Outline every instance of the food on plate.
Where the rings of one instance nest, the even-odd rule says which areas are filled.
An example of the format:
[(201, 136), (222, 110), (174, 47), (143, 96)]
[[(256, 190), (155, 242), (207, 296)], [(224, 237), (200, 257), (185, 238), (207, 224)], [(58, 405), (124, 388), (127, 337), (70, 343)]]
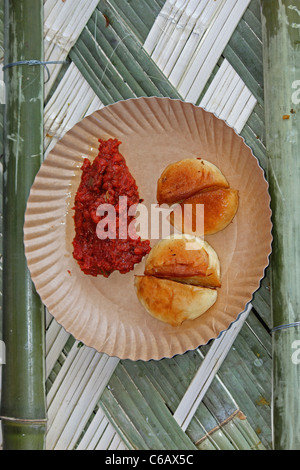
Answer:
[(145, 274), (162, 278), (166, 278), (188, 284), (210, 287), (221, 287), (220, 274), (220, 262), (217, 254), (213, 248), (206, 242), (198, 238), (184, 235), (179, 237), (173, 236), (159, 241), (152, 249), (146, 260), (145, 267)]
[(229, 184), (227, 180), (220, 170), (213, 164), (201, 158), (190, 158), (175, 162), (167, 166), (159, 178), (157, 184), (157, 202), (160, 204), (168, 204), (179, 203), (199, 192), (211, 188), (220, 188), (218, 187), (228, 188)]
[[(119, 151), (119, 146), (121, 142), (116, 139), (99, 140), (99, 153), (92, 162), (86, 157), (81, 168), (82, 172), (81, 179), (75, 198), (74, 211), (75, 236), (73, 240), (73, 256), (84, 273), (93, 276), (102, 275), (107, 278), (112, 272), (117, 271), (123, 274), (132, 270), (136, 264), (140, 262), (144, 256), (150, 252), (150, 240), (143, 240), (134, 233), (134, 226), (135, 215), (128, 215), (128, 209), (142, 201), (140, 198), (137, 185), (127, 166), (126, 161)], [(99, 224), (107, 228), (107, 234), (102, 230), (100, 238), (99, 233)], [(132, 229), (128, 231), (129, 224)], [(120, 235), (122, 226), (122, 237)]]
[(197, 318), (209, 309), (217, 299), (217, 287), (221, 287), (220, 274), (220, 264), (218, 256), (214, 249), (207, 243), (198, 238), (187, 235), (178, 236), (172, 235), (171, 237), (159, 241), (152, 249), (146, 260), (144, 275), (135, 276), (135, 288), (138, 299), (148, 313), (160, 320), (173, 326), (179, 326), (183, 321)]
[(154, 276), (135, 276), (135, 287), (138, 299), (150, 315), (161, 321), (169, 324), (173, 326), (180, 326), (184, 320), (192, 320), (198, 317), (205, 312), (216, 302), (217, 296), (217, 291), (209, 288), (180, 283), (172, 280), (158, 278)]
[[(189, 234), (195, 234), (196, 236), (209, 235), (216, 233), (226, 228), (233, 219), (238, 209), (239, 202), (238, 191), (230, 188), (221, 188), (202, 192), (187, 199), (173, 210), (170, 215), (170, 223), (179, 231)], [(197, 216), (201, 221), (203, 216), (202, 207), (204, 204), (204, 219), (202, 225), (200, 222), (197, 226)], [(190, 210), (185, 210), (188, 204), (192, 206)]]
[(192, 159), (185, 159), (169, 165), (162, 173), (157, 182), (157, 200), (160, 205), (164, 203), (175, 207), (170, 216), (170, 222), (175, 228), (183, 233), (192, 234), (198, 236), (208, 235), (216, 233), (226, 228), (233, 219), (238, 209), (239, 203), (239, 190), (231, 189), (229, 183), (226, 178), (217, 166), (207, 161), (200, 158), (194, 158)]

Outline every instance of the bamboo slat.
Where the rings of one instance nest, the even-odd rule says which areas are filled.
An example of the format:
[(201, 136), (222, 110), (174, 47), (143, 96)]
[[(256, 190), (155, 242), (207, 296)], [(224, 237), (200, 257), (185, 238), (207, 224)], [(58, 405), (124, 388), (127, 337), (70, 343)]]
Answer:
[[(202, 45), (197, 49), (192, 62), (185, 73), (184, 77), (178, 85), (178, 89), (182, 96), (188, 101), (195, 102), (199, 96), (213, 69), (213, 64), (216, 62), (215, 57), (219, 58), (225, 45), (226, 45), (242, 15), (249, 3), (249, 0), (243, 0), (239, 1), (233, 0), (229, 0), (223, 3), (225, 4), (218, 15), (215, 19), (206, 35)], [(196, 78), (193, 78), (196, 70)], [(172, 75), (169, 80), (172, 82)]]
[[(55, 0), (46, 0), (44, 3), (44, 38), (45, 60), (50, 61), (63, 61), (66, 59), (70, 49), (75, 43), (82, 30), (96, 6), (99, 0), (89, 0), (89, 2), (85, 2), (84, 8), (82, 8), (82, 0), (74, 0), (71, 2), (62, 2)], [(54, 64), (50, 66), (51, 72), (50, 78), (45, 85), (45, 97), (47, 97), (54, 83), (57, 78), (62, 67), (66, 68), (66, 66), (59, 64)]]
[[(40, 300), (34, 289), (27, 267), (23, 245), (23, 228), (26, 203), (31, 185), (42, 160), (43, 148), (43, 91), (44, 71), (42, 66), (16, 66), (5, 70), (6, 96), (5, 131), (4, 192), (3, 313), (3, 337), (6, 347), (6, 363), (3, 367), (3, 383), (1, 409), (3, 437), (3, 447), (8, 450), (43, 449), (46, 419), (45, 400), (44, 356), (44, 311)], [(5, 1), (5, 64), (23, 60), (43, 60), (43, 2), (35, 0)]]
[[(0, 5), (0, 73), (0, 155), (3, 155), (4, 135), (4, 130), (3, 128), (4, 120), (5, 87), (3, 79), (4, 79), (2, 67), (4, 58), (4, 0), (0, 0)], [(2, 366), (5, 361), (3, 357), (5, 353), (5, 345), (2, 341), (3, 341), (2, 320), (3, 313), (2, 308), (2, 294), (3, 290), (2, 287), (3, 279), (2, 272), (3, 268), (2, 264), (3, 254), (3, 241), (2, 237), (3, 231), (3, 214), (1, 209), (0, 216), (1, 225), (0, 230), (0, 281), (1, 289), (0, 296), (1, 300), (0, 305), (0, 347), (1, 351), (0, 354), (2, 357), (0, 360), (0, 397), (1, 393), (2, 371)], [(0, 170), (0, 207), (3, 208), (3, 166), (1, 161)], [(0, 450), (2, 449), (2, 445), (3, 439), (2, 433), (1, 420), (0, 421)]]
[[(90, 348), (80, 347), (76, 340), (54, 383), (48, 392), (47, 396), (48, 414), (48, 423), (46, 444), (47, 449), (63, 450), (64, 449), (73, 448), (83, 430), (85, 425), (95, 406), (103, 389), (111, 376), (118, 363), (118, 358), (110, 358), (104, 354), (100, 354)], [(67, 394), (60, 386), (62, 380), (67, 390)]]
[[(271, 258), (271, 289), (273, 328), (300, 322), (299, 309), (300, 219), (298, 193), (300, 174), (299, 158), (300, 152), (300, 101), (299, 97), (300, 83), (300, 56), (299, 43), (300, 11), (299, 6), (288, 1), (267, 0), (262, 3), (263, 48), (264, 56), (265, 105), (266, 127), (266, 145), (269, 165), (268, 169), (273, 215), (273, 254)], [(274, 450), (299, 450), (300, 410), (299, 392), (300, 384), (299, 355), (299, 326), (275, 330), (273, 334), (273, 402)]]

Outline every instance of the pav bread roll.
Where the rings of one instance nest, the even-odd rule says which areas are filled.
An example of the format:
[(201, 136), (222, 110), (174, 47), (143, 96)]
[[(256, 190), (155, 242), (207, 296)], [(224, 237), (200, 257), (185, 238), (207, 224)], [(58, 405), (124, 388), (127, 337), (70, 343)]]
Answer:
[(211, 188), (217, 188), (221, 187), (226, 188), (230, 186), (227, 180), (220, 170), (213, 164), (201, 158), (191, 158), (175, 162), (166, 167), (159, 178), (157, 184), (157, 202), (160, 204), (168, 204), (179, 203), (199, 192)]
[(159, 320), (174, 326), (179, 326), (184, 320), (192, 320), (198, 317), (208, 310), (216, 301), (217, 297), (217, 292), (213, 289), (185, 284), (166, 279), (161, 279), (154, 276), (135, 276), (135, 286), (137, 297), (148, 313)]
[(221, 287), (220, 274), (220, 264), (218, 256), (214, 249), (206, 242), (198, 238), (187, 235), (183, 235), (179, 237), (174, 235), (169, 238), (161, 240), (152, 248), (146, 260), (145, 267), (145, 274), (151, 276), (173, 280), (188, 284), (209, 287)]
[[(177, 230), (187, 234), (192, 234), (196, 236), (210, 235), (218, 232), (226, 228), (234, 218), (238, 209), (239, 201), (238, 191), (230, 188), (220, 188), (215, 190), (205, 191), (186, 199), (171, 212), (170, 217), (170, 222)], [(187, 210), (189, 204), (191, 209)], [(196, 222), (198, 217), (199, 223)], [(204, 214), (202, 208), (204, 206)]]

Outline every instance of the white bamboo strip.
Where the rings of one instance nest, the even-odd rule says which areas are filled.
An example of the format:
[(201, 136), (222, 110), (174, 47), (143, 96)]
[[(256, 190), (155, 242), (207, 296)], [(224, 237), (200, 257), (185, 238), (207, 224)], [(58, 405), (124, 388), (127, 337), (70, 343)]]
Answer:
[(46, 333), (46, 375), (46, 379), (47, 379), (60, 355), (62, 350), (64, 347), (70, 335), (66, 331), (63, 327), (62, 327), (53, 319)]
[(252, 112), (257, 102), (255, 98), (231, 65), (229, 63), (225, 58), (203, 97), (200, 103), (200, 106), (209, 111), (214, 113), (220, 118), (225, 120), (227, 124), (234, 128), (236, 132), (240, 133)]
[(45, 308), (45, 328), (47, 329), (49, 326), (53, 318), (53, 317), (49, 312), (47, 308)]
[(106, 432), (102, 435), (95, 449), (96, 450), (104, 450), (109, 448), (112, 441), (115, 435), (115, 431), (113, 427), (111, 426), (110, 426), (106, 428)]
[[(240, 94), (245, 85), (238, 75), (238, 74), (235, 73), (230, 84), (229, 83), (228, 91), (227, 96), (228, 94), (226, 101), (224, 99), (224, 103), (220, 112), (219, 113), (219, 117), (224, 120), (227, 121), (230, 114), (234, 105), (238, 98), (236, 97), (240, 95)], [(249, 94), (251, 94), (250, 92), (249, 90)]]
[(167, 23), (172, 16), (172, 12), (176, 2), (176, 0), (167, 0), (164, 5), (162, 9), (158, 15), (144, 43), (144, 49), (151, 55), (162, 33), (165, 29)]
[(164, 29), (161, 33), (158, 41), (154, 50), (153, 49), (152, 58), (156, 63), (158, 61), (161, 54), (165, 49), (169, 42), (171, 36), (184, 10), (187, 0), (177, 0), (172, 10), (172, 14), (169, 16), (168, 20)]
[(213, 23), (214, 18), (222, 7), (224, 0), (217, 2), (209, 2), (201, 13), (191, 33), (184, 46), (180, 55), (169, 76), (169, 81), (176, 87), (177, 87), (183, 76), (189, 64), (192, 60), (194, 53), (201, 41), (203, 36), (211, 23)]
[(196, 102), (201, 93), (217, 62), (230, 38), (248, 5), (250, 0), (227, 0), (211, 26), (207, 31), (195, 53), (193, 59), (178, 86), (178, 90), (183, 97), (188, 101), (192, 102)]
[[(45, 141), (44, 146), (46, 156), (60, 138), (78, 122), (84, 117), (103, 107), (102, 103), (86, 81), (76, 66), (72, 63), (63, 77), (53, 95), (45, 107), (44, 114)], [(72, 87), (69, 86), (72, 82)]]
[(65, 361), (56, 378), (47, 395), (48, 415), (48, 426), (50, 427), (55, 417), (59, 410), (60, 404), (63, 401), (65, 394), (70, 388), (75, 380), (79, 377), (79, 373), (84, 373), (87, 369), (95, 354), (95, 351), (78, 347), (78, 342), (76, 341), (67, 356)]
[(255, 98), (255, 97), (250, 94), (248, 88), (247, 90), (246, 86), (241, 95), (242, 100), (243, 98), (245, 99), (245, 103), (243, 107), (243, 110), (239, 112), (239, 114), (237, 118), (235, 118), (234, 107), (233, 109), (229, 117), (228, 118), (228, 122), (230, 126), (233, 121), (235, 122), (234, 127), (238, 133), (240, 133), (252, 112), (257, 102)]
[[(232, 16), (236, 6), (239, 2), (236, 0), (227, 0), (214, 18), (206, 32), (202, 38), (195, 51), (193, 57), (185, 71), (183, 76), (178, 84), (178, 89), (184, 98), (192, 102), (192, 99), (189, 93), (198, 74), (203, 70), (207, 72), (205, 79), (200, 85), (205, 85), (223, 50), (227, 42), (220, 42), (219, 37), (222, 37), (227, 28), (230, 36), (235, 27), (230, 28), (226, 27), (229, 19), (232, 21)], [(199, 96), (202, 91), (200, 87), (196, 92)], [(241, 0), (240, 3), (242, 3), (246, 0)], [(172, 81), (172, 76), (170, 76), (170, 80)]]
[[(99, 359), (92, 376), (81, 395), (71, 416), (56, 446), (57, 449), (73, 449), (89, 418), (96, 405), (98, 402), (103, 391), (110, 379), (115, 369), (119, 362), (119, 359), (114, 357), (108, 357), (107, 355), (103, 355), (100, 361)], [(111, 424), (108, 428), (112, 428)]]
[[(48, 395), (48, 421), (47, 444), (47, 449), (66, 449), (74, 447), (100, 396), (115, 369), (119, 361), (117, 358), (111, 358), (104, 354), (98, 353), (92, 349), (84, 346), (78, 349), (78, 345), (76, 342), (62, 367), (61, 373), (61, 377), (58, 376), (51, 388)], [(71, 364), (69, 359), (71, 356)]]
[(124, 443), (122, 443), (124, 442), (120, 440), (119, 444), (118, 445), (117, 450), (122, 450), (120, 451), (128, 450)]
[[(178, 15), (174, 19), (173, 29), (171, 33), (168, 33), (169, 35), (168, 41), (166, 42), (165, 46), (159, 55), (156, 61), (157, 65), (165, 72), (165, 67), (170, 57), (174, 52), (176, 46), (180, 45), (184, 39), (184, 36), (182, 39), (182, 32), (185, 31), (188, 35), (188, 30), (187, 26), (190, 18), (197, 5), (198, 0), (188, 0), (179, 9)], [(155, 60), (155, 50), (153, 56), (153, 60)]]
[[(115, 431), (115, 433), (111, 442), (109, 446), (108, 450), (120, 450), (120, 445), (122, 445), (124, 451), (127, 448), (117, 433)], [(102, 450), (106, 450), (104, 449), (99, 449)]]
[(47, 336), (46, 342), (46, 346), (45, 351), (47, 356), (48, 355), (61, 329), (62, 327), (52, 318), (52, 320), (48, 326), (46, 332), (46, 338)]
[(186, 430), (189, 424), (211, 383), (215, 377), (223, 361), (226, 357), (236, 337), (240, 331), (251, 309), (252, 305), (250, 303), (247, 308), (231, 326), (227, 331), (222, 333), (220, 337), (213, 342), (200, 367), (176, 410), (174, 414), (174, 418), (184, 431)]
[(167, 58), (166, 63), (163, 70), (165, 75), (169, 76), (173, 68), (178, 61), (178, 59), (186, 43), (196, 24), (196, 23), (208, 2), (208, 0), (202, 1), (197, 0), (188, 5), (185, 13), (187, 17), (187, 20), (185, 25), (178, 24), (178, 29), (181, 29), (179, 37), (177, 42), (172, 53)]
[(77, 450), (94, 450), (101, 436), (105, 430), (109, 422), (104, 413), (102, 409), (103, 408), (99, 408), (91, 423), (85, 433), (83, 437), (78, 445)]
[(114, 430), (112, 431), (113, 437), (109, 446), (109, 450), (119, 449), (121, 445), (123, 450), (127, 449), (125, 444), (112, 425), (107, 418), (102, 408), (99, 408), (91, 423), (90, 424), (80, 442), (76, 448), (78, 450), (95, 450), (96, 448), (99, 450), (107, 450), (107, 447), (104, 447), (104, 443), (100, 441), (103, 434), (107, 432), (111, 433), (110, 429)]
[(48, 408), (48, 425), (46, 445), (49, 450), (54, 448), (69, 418), (68, 406), (75, 407), (78, 399), (78, 395), (86, 383), (92, 372), (95, 351), (89, 349), (84, 347), (78, 349), (78, 343), (75, 343), (69, 354), (47, 396)]
[(227, 101), (228, 97), (229, 87), (235, 75), (235, 71), (229, 65), (224, 72), (220, 72), (221, 79), (219, 82), (217, 87), (212, 94), (206, 105), (206, 109), (208, 109), (212, 112), (216, 113), (215, 112), (222, 107), (222, 102)]
[[(44, 5), (44, 38), (45, 60), (49, 61), (58, 60), (65, 60), (70, 50), (73, 46), (78, 38), (87, 22), (97, 6), (99, 0), (91, 0), (88, 2), (84, 2), (84, 9), (82, 0), (63, 1), (51, 0), (47, 0)], [(45, 96), (47, 96), (62, 66), (60, 64), (50, 65), (51, 71), (50, 79), (45, 85)]]
[[(207, 0), (183, 2), (182, 0), (179, 2), (177, 1), (174, 7), (172, 16), (171, 16), (167, 25), (164, 30), (159, 32), (154, 26), (150, 31), (145, 43), (146, 45), (148, 38), (152, 38), (155, 34), (159, 34), (156, 46), (152, 53), (152, 58), (167, 76), (172, 67), (172, 63), (174, 59), (182, 47), (178, 43), (180, 37), (182, 36), (182, 43), (185, 37), (188, 38), (191, 29), (195, 21), (202, 25), (202, 34), (208, 26), (213, 17), (215, 12), (224, 1), (225, 0), (219, 0), (207, 3)], [(188, 51), (186, 49), (182, 59), (186, 57)], [(165, 66), (170, 59), (171, 64), (166, 67)], [(193, 13), (194, 13), (192, 21), (189, 21)], [(197, 34), (197, 39), (199, 42), (199, 34)], [(199, 27), (196, 31), (199, 32)]]

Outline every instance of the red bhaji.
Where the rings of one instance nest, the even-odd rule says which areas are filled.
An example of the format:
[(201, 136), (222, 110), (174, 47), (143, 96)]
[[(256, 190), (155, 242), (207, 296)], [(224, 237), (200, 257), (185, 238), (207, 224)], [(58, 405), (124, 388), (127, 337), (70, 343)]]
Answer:
[[(81, 181), (76, 195), (74, 208), (75, 236), (73, 242), (73, 255), (83, 272), (93, 276), (102, 275), (107, 277), (114, 271), (118, 271), (123, 274), (132, 270), (135, 264), (139, 263), (145, 255), (150, 252), (150, 244), (149, 240), (142, 241), (140, 237), (131, 238), (129, 233), (126, 238), (120, 237), (118, 229), (122, 215), (119, 210), (124, 206), (119, 204), (119, 196), (127, 196), (126, 214), (127, 220), (127, 228), (134, 220), (134, 216), (128, 216), (129, 207), (142, 201), (139, 196), (137, 185), (127, 166), (124, 158), (119, 152), (118, 148), (121, 142), (116, 139), (110, 139), (106, 141), (100, 139), (99, 153), (92, 163), (86, 158), (83, 163)], [(97, 210), (102, 204), (109, 204), (114, 206), (116, 217), (116, 238), (99, 239), (97, 235), (97, 224), (107, 215), (98, 215)]]

